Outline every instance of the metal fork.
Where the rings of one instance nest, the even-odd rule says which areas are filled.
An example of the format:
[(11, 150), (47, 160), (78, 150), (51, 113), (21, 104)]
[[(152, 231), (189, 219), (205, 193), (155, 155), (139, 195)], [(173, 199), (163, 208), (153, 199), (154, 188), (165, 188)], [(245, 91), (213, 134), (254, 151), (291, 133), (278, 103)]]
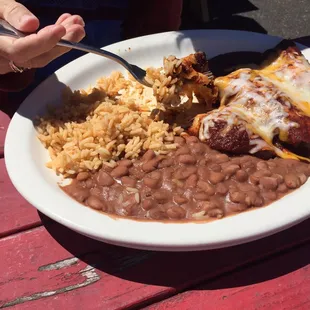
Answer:
[[(56, 44), (59, 46), (67, 47), (71, 49), (74, 49), (82, 51), (99, 55), (110, 59), (116, 62), (121, 65), (132, 74), (133, 77), (140, 83), (146, 86), (151, 87), (151, 86), (145, 79), (146, 71), (139, 67), (135, 65), (129, 63), (125, 60), (119, 56), (112, 53), (108, 51), (90, 46), (80, 43), (71, 42), (66, 40), (61, 40)], [(16, 38), (21, 38), (27, 36), (27, 34), (21, 32), (2, 19), (0, 19), (0, 36), (2, 35), (11, 37)]]

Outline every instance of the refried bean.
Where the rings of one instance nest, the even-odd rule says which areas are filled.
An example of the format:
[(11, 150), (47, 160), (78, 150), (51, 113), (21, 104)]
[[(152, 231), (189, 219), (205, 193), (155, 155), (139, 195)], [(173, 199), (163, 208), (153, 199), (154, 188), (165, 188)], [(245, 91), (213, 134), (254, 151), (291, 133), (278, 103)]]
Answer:
[(217, 219), (251, 209), (265, 206), (289, 193), (303, 185), (310, 175), (310, 168), (309, 164), (294, 160), (277, 158), (265, 160), (247, 155), (246, 156), (232, 157), (214, 150), (193, 136), (182, 138), (176, 136), (175, 141), (179, 146), (177, 150), (165, 155), (157, 155), (151, 150), (147, 151), (139, 160), (120, 160), (114, 170), (106, 166), (94, 174), (82, 172), (78, 174), (71, 184), (62, 188), (66, 193), (79, 202), (96, 210), (113, 215), (129, 217), (133, 219), (163, 221), (189, 221)]

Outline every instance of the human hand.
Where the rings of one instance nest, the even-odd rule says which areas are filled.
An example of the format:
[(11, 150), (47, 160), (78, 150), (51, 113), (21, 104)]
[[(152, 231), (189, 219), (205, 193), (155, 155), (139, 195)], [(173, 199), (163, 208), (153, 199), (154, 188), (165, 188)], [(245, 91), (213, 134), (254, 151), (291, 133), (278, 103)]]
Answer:
[[(6, 37), (0, 37), (0, 74), (5, 74), (13, 71), (9, 63), (13, 61), (16, 66), (23, 68), (38, 68), (43, 67), (53, 60), (70, 50), (67, 48), (56, 46), (57, 42), (62, 38), (74, 42), (79, 42), (85, 35), (83, 19), (79, 16), (66, 13), (61, 15), (55, 24), (44, 28), (35, 34), (31, 34), (24, 38), (15, 39)], [(4, 19), (17, 29), (23, 32), (35, 32), (39, 26), (39, 21), (29, 10), (19, 3), (12, 0), (0, 0), (0, 17)]]

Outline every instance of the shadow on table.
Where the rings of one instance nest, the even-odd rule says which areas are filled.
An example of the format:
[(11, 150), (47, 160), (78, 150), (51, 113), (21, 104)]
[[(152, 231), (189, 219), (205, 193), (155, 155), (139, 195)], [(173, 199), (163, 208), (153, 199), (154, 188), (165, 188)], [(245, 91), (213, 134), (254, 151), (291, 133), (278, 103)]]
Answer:
[[(285, 231), (257, 241), (246, 244), (223, 249), (195, 252), (161, 252), (138, 250), (115, 246), (100, 242), (81, 235), (41, 215), (42, 222), (49, 233), (57, 242), (74, 256), (97, 269), (107, 274), (134, 282), (171, 288), (177, 291), (181, 291), (187, 288), (196, 286), (201, 283), (208, 283), (201, 289), (216, 289), (248, 285), (265, 281), (279, 277), (294, 271), (310, 263), (308, 252), (310, 247), (300, 250), (293, 249), (294, 245), (305, 243), (310, 237), (307, 233), (310, 220), (304, 222)], [(241, 267), (243, 271), (242, 275), (234, 276)], [(231, 277), (220, 278), (223, 274), (231, 274)], [(207, 282), (216, 278), (217, 282)], [(285, 254), (286, 250), (290, 254)], [(302, 251), (304, 255), (299, 255)]]

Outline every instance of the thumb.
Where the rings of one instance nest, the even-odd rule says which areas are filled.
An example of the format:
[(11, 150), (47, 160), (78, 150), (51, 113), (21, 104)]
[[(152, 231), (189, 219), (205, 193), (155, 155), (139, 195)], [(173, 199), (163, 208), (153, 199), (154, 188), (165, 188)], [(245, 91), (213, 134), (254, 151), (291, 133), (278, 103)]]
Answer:
[(23, 32), (34, 32), (38, 29), (39, 25), (39, 21), (26, 7), (19, 3), (12, 0), (0, 0), (0, 17), (4, 19), (17, 29)]

